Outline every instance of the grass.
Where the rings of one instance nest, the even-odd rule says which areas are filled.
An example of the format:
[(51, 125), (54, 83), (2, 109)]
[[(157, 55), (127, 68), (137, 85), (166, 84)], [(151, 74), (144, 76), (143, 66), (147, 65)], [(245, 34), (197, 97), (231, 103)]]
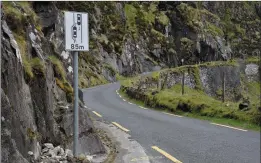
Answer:
[(252, 106), (253, 107), (258, 107), (258, 106), (260, 103), (260, 83), (256, 82), (249, 82), (245, 83), (247, 90), (248, 91), (244, 93), (247, 95), (248, 95), (250, 102), (250, 103)]
[(152, 79), (157, 80), (159, 80), (160, 74), (160, 72), (159, 71), (155, 71), (154, 73), (153, 71), (151, 75)]
[(57, 85), (64, 91), (67, 93), (73, 93), (73, 89), (70, 84), (66, 81), (61, 81), (60, 79), (56, 78), (55, 77)]
[(14, 32), (15, 41), (16, 39), (20, 52), (24, 69), (25, 74), (27, 79), (33, 79), (35, 75), (35, 73), (39, 73), (44, 74), (45, 72), (45, 66), (44, 62), (40, 60), (41, 59), (36, 57), (31, 59), (30, 59), (28, 55), (26, 54), (27, 48), (25, 47), (27, 47), (25, 39), (23, 35), (19, 35), (15, 33)]
[(224, 31), (223, 33), (222, 29), (211, 23), (207, 23), (207, 31), (209, 32), (214, 36), (223, 36), (224, 35)]
[(26, 48), (27, 50), (26, 46), (27, 47), (25, 39), (23, 36), (24, 35), (19, 35), (15, 33), (13, 33), (15, 39), (18, 45), (20, 52), (22, 60), (22, 62), (26, 78), (31, 79), (34, 77), (33, 70), (32, 72), (32, 67), (30, 63), (29, 59), (26, 53)]
[(56, 56), (52, 55), (50, 56), (48, 56), (48, 58), (54, 66), (55, 74), (55, 76), (59, 77), (60, 79), (65, 80), (66, 76), (66, 73), (62, 64), (62, 63)]
[[(12, 2), (4, 2), (3, 5), (3, 11), (4, 11), (7, 23), (10, 27), (12, 31), (14, 31), (16, 33), (20, 34), (24, 33), (22, 29), (21, 31), (21, 27), (24, 27), (26, 22), (26, 18), (21, 12), (18, 8), (13, 7)], [(13, 23), (14, 22), (16, 23)]]
[[(219, 21), (220, 19), (218, 16), (212, 13), (207, 10), (203, 9), (194, 8), (191, 6), (185, 3), (181, 3), (181, 4), (177, 6), (177, 8), (180, 13), (188, 26), (189, 26), (195, 30), (198, 30), (202, 28), (202, 27), (206, 28), (206, 26), (203, 26), (203, 23), (207, 22), (201, 20), (209, 19), (213, 21)], [(212, 28), (213, 30), (213, 26), (209, 28)]]
[(154, 65), (158, 65), (158, 63), (157, 62), (147, 55), (145, 55), (145, 60), (152, 62)]
[(106, 35), (102, 34), (100, 34), (102, 35), (97, 37), (97, 38), (100, 43), (105, 43), (107, 45), (109, 41)]
[(260, 126), (250, 123), (249, 123), (242, 121), (231, 119), (219, 118), (213, 117), (201, 116), (189, 113), (185, 113), (181, 114), (181, 115), (193, 118), (195, 118), (208, 121), (212, 123), (216, 123), (220, 124), (227, 125), (234, 127), (238, 127), (243, 129), (247, 129), (256, 131), (260, 131)]
[(52, 55), (50, 56), (48, 56), (48, 58), (54, 66), (54, 74), (57, 86), (59, 87), (66, 93), (66, 97), (68, 102), (72, 102), (73, 98), (73, 89), (71, 85), (66, 79), (66, 73), (65, 71), (62, 63), (56, 56)]
[(127, 87), (132, 86), (141, 78), (138, 76), (136, 77), (128, 77), (127, 79), (120, 81), (121, 85), (123, 85)]
[[(84, 75), (80, 75), (79, 80), (79, 86), (82, 88), (86, 88), (98, 85), (100, 85), (108, 83), (108, 82), (104, 77), (104, 76), (99, 75), (95, 74), (95, 76), (90, 76), (92, 75), (88, 76), (83, 74)], [(92, 74), (94, 74), (93, 72)]]
[[(25, 14), (17, 8), (13, 6), (12, 2), (3, 2), (3, 8), (6, 18), (7, 22), (10, 27), (12, 31), (16, 32), (18, 34), (23, 34), (24, 32), (25, 31), (20, 29), (24, 27), (25, 27), (28, 22), (33, 24), (35, 25), (37, 30), (40, 31), (41, 31), (42, 27), (40, 25), (39, 20), (40, 22), (39, 18), (32, 8), (31, 3), (29, 2), (25, 2), (25, 1), (23, 2), (15, 2), (16, 4), (24, 10)], [(16, 23), (13, 23), (14, 22)]]
[(41, 58), (36, 57), (30, 60), (30, 64), (33, 70), (37, 71), (38, 72), (39, 72), (44, 75), (45, 71), (45, 66), (44, 62), (39, 59)]
[(163, 40), (165, 37), (165, 35), (158, 31), (153, 28), (152, 27), (151, 32), (157, 39), (158, 40)]
[(65, 80), (61, 80), (57, 78), (55, 78), (57, 86), (61, 88), (66, 94), (66, 98), (68, 102), (72, 102), (73, 98), (73, 89), (69, 82)]
[[(171, 89), (173, 90), (168, 92), (167, 94), (165, 89), (165, 91), (162, 91), (158, 94), (154, 96), (158, 96), (152, 100), (156, 100), (160, 103), (157, 105), (149, 105), (140, 99), (141, 100), (134, 99), (129, 97), (123, 89), (121, 88), (119, 92), (123, 97), (129, 101), (141, 106), (148, 107), (155, 110), (160, 111), (162, 111), (176, 114), (198, 119), (205, 120), (215, 123), (223, 124), (241, 128), (253, 130), (260, 131), (260, 127), (256, 124), (246, 121), (238, 119), (224, 118), (225, 117), (214, 115), (217, 113), (222, 113), (223, 111), (223, 116), (226, 116), (233, 115), (233, 112), (229, 111), (228, 110), (225, 105), (218, 101), (211, 98), (211, 97), (207, 96), (202, 93), (195, 90), (190, 90), (189, 88), (185, 88), (185, 93), (186, 91), (185, 97), (182, 97), (181, 93), (181, 86), (177, 86)], [(181, 110), (176, 110), (174, 109), (180, 101), (184, 100), (188, 100), (189, 98), (191, 101), (191, 105), (199, 105), (204, 106), (205, 105), (209, 105), (209, 108), (205, 108), (203, 114), (199, 114), (196, 112), (200, 110), (195, 110), (190, 112), (186, 112)], [(242, 112), (243, 113), (238, 113), (237, 115), (243, 116), (246, 114)], [(232, 109), (236, 106), (238, 105), (234, 104), (231, 104), (232, 108)], [(204, 104), (205, 101), (210, 101), (210, 104)], [(179, 100), (174, 100), (172, 101), (170, 100), (174, 98), (178, 99)], [(161, 107), (164, 105), (159, 105), (163, 103), (164, 103), (165, 107)], [(172, 107), (173, 110), (172, 110), (168, 107)], [(212, 112), (216, 110), (216, 113)], [(203, 101), (203, 104), (201, 102), (198, 101)], [(189, 90), (189, 95), (188, 93)], [(200, 96), (198, 95), (201, 94)]]
[(167, 25), (169, 24), (169, 19), (165, 14), (164, 12), (160, 12), (159, 16), (157, 18), (160, 23), (166, 26)]
[(136, 22), (135, 17), (136, 19), (137, 10), (133, 5), (129, 4), (125, 4), (124, 9), (127, 21), (127, 28), (132, 32), (136, 33), (137, 29)]
[(258, 64), (260, 63), (260, 58), (256, 56), (252, 56), (254, 57), (248, 57), (246, 60), (247, 63), (251, 63)]
[(104, 64), (104, 67), (108, 70), (109, 70), (112, 75), (114, 75), (118, 72), (109, 64)]
[(116, 80), (118, 81), (122, 81), (128, 79), (127, 77), (123, 76), (118, 73), (116, 73)]

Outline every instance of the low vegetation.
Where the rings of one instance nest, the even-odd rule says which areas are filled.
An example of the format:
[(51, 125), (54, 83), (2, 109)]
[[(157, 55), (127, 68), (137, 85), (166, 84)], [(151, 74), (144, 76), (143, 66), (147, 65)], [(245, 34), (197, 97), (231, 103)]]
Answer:
[(242, 80), (241, 84), (244, 85), (240, 89), (242, 95), (251, 102), (250, 103), (247, 109), (239, 110), (239, 104), (243, 101), (231, 101), (227, 100), (223, 103), (219, 98), (222, 94), (222, 90), (220, 89), (216, 92), (217, 98), (207, 95), (203, 90), (199, 75), (199, 67), (218, 66), (224, 65), (237, 66), (236, 61), (229, 61), (227, 62), (216, 62), (206, 63), (199, 65), (192, 65), (158, 71), (150, 74), (150, 78), (157, 81), (164, 76), (165, 73), (172, 72), (180, 73), (184, 71), (190, 71), (194, 77), (195, 83), (195, 89), (185, 86), (185, 94), (182, 96), (182, 88), (181, 84), (176, 84), (170, 88), (164, 88), (160, 90), (149, 86), (146, 89), (140, 90), (138, 86), (140, 81), (145, 81), (146, 77), (138, 77), (132, 78), (122, 81), (121, 93), (126, 97), (148, 107), (177, 114), (213, 121), (214, 122), (237, 126), (250, 129), (259, 130), (260, 127), (261, 113), (258, 109), (260, 100), (260, 83), (256, 82), (248, 82)]
[(65, 80), (66, 78), (66, 73), (62, 64), (62, 63), (56, 56), (52, 55), (50, 56), (48, 56), (48, 58), (54, 66), (54, 72), (55, 76), (62, 80)]
[(170, 89), (167, 89), (160, 91), (156, 94), (152, 95), (154, 91), (149, 91), (145, 93), (144, 99), (137, 99), (131, 98), (127, 95), (126, 90), (122, 86), (121, 91), (122, 95), (138, 103), (146, 106), (151, 108), (176, 114), (183, 115), (196, 118), (208, 120), (219, 123), (242, 127), (244, 128), (258, 130), (260, 129), (259, 124), (261, 116), (260, 111), (259, 113), (256, 107), (248, 111), (242, 111), (238, 110), (238, 103), (229, 102), (223, 103), (210, 97), (203, 92), (195, 90), (185, 87), (185, 93), (183, 96), (181, 93), (181, 85), (176, 85)]
[(32, 6), (32, 3), (23, 1), (25, 2), (4, 2), (3, 3), (3, 10), (6, 17), (7, 24), (8, 24), (12, 31), (18, 34), (24, 34), (24, 31), (26, 30), (21, 30), (21, 28), (23, 28), (29, 23), (34, 24), (37, 30), (40, 31), (41, 31), (41, 27), (39, 22), (39, 18), (33, 10), (31, 4)]
[(56, 56), (52, 55), (50, 56), (48, 56), (49, 61), (50, 60), (54, 67), (53, 66), (54, 71), (54, 75), (56, 80), (57, 87), (58, 85), (66, 94), (67, 100), (68, 102), (72, 102), (73, 98), (73, 89), (71, 85), (66, 79), (66, 73), (62, 63)]

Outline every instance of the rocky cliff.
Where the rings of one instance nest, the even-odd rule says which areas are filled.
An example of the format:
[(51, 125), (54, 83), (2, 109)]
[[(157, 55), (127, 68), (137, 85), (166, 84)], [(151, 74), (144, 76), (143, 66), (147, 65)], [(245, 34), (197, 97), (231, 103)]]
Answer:
[[(27, 163), (32, 161), (38, 159), (42, 151), (42, 147), (44, 143), (52, 143), (56, 146), (61, 146), (68, 149), (72, 149), (73, 120), (72, 99), (73, 97), (71, 83), (72, 74), (70, 70), (71, 64), (71, 59), (68, 53), (64, 52), (63, 37), (63, 30), (62, 17), (56, 7), (50, 3), (41, 3), (33, 4), (26, 2), (7, 2), (3, 4), (4, 13), (2, 16), (1, 37), (1, 77), (2, 75), (1, 84), (1, 119), (2, 129), (1, 127), (2, 162), (9, 163)], [(80, 152), (86, 155), (104, 153), (104, 148), (101, 142), (94, 132), (93, 125), (82, 103), (80, 106)], [(55, 26), (50, 28), (54, 21), (58, 23)]]
[(257, 56), (260, 51), (260, 27), (261, 23), (260, 18), (260, 2), (157, 2), (74, 2), (56, 2), (58, 9), (88, 12), (90, 21), (90, 52), (84, 54), (83, 57), (81, 70), (81, 81), (80, 85), (85, 86), (91, 85), (96, 82), (101, 83), (106, 79), (110, 81), (115, 80), (115, 74), (128, 75), (132, 75), (143, 72), (157, 70), (163, 67), (175, 67), (181, 65), (181, 59), (184, 58), (184, 64), (193, 64), (206, 61), (227, 60), (234, 58), (246, 58), (252, 56)]

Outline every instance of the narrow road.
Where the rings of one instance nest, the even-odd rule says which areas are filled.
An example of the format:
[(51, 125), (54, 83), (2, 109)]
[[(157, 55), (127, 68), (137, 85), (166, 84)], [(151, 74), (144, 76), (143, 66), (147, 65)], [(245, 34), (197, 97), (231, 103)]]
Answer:
[[(184, 163), (260, 163), (260, 133), (252, 131), (243, 131), (221, 126), (214, 125), (209, 122), (185, 117), (179, 117), (162, 113), (157, 111), (147, 109), (143, 109), (138, 106), (123, 100), (116, 92), (120, 87), (120, 83), (114, 83), (84, 90), (84, 100), (88, 108), (89, 108), (103, 117), (98, 117), (110, 122), (115, 122), (130, 131), (125, 131), (130, 134), (132, 139), (136, 140), (144, 149), (149, 158), (152, 163), (169, 163), (178, 162), (174, 159)], [(130, 163), (135, 162), (139, 162), (140, 159), (146, 159), (141, 157), (129, 161)]]

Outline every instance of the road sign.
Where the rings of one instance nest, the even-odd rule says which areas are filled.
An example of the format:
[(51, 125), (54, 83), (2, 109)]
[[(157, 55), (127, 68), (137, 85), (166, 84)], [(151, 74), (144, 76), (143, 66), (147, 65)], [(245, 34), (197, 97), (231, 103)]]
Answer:
[(74, 12), (65, 12), (64, 18), (65, 34), (65, 50), (69, 51), (73, 51), (73, 76), (74, 98), (74, 116), (73, 120), (74, 126), (73, 132), (74, 134), (73, 152), (74, 156), (78, 156), (78, 152), (79, 128), (79, 121), (78, 100), (78, 51), (88, 51), (89, 49), (89, 39), (88, 18), (88, 14), (86, 13)]
[(65, 34), (65, 49), (68, 51), (88, 51), (89, 49), (89, 38), (88, 19), (88, 14), (86, 13), (76, 12), (72, 12), (66, 11), (65, 14), (64, 18)]

